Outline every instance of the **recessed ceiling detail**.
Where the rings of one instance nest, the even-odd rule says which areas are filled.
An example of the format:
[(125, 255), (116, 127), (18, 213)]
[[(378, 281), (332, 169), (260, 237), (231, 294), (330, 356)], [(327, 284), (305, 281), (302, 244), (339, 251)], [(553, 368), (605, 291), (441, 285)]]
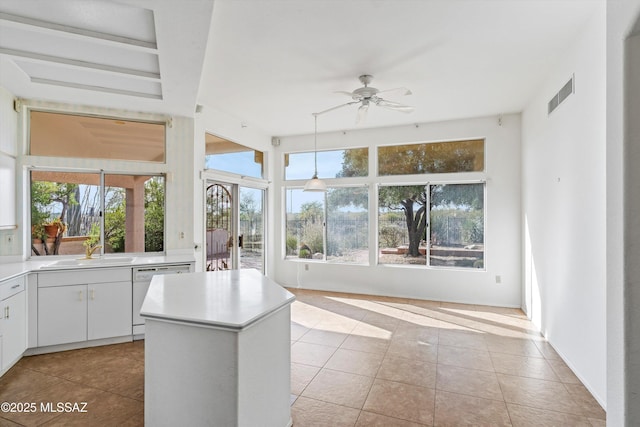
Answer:
[(154, 14), (152, 10), (111, 2), (90, 0), (90, 1), (65, 0), (38, 3), (38, 8), (29, 8), (19, 2), (0, 5), (0, 55), (9, 59), (17, 69), (27, 77), (31, 83), (155, 99), (163, 99), (158, 51), (157, 46)]

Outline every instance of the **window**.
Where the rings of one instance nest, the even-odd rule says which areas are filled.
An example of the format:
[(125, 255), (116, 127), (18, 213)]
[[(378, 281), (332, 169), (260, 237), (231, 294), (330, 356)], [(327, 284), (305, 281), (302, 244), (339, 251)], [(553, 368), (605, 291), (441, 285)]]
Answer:
[(438, 173), (484, 171), (484, 140), (469, 140), (467, 141), (457, 141), (384, 146), (378, 147), (378, 176)]
[(106, 118), (36, 111), (31, 110), (30, 115), (30, 154), (38, 156), (82, 158), (91, 158), (159, 162), (163, 163), (165, 159), (165, 124)]
[(326, 194), (304, 192), (300, 189), (286, 189), (286, 258), (316, 259), (344, 263), (368, 263), (368, 187), (336, 187), (329, 188)]
[(264, 173), (264, 153), (210, 134), (205, 134), (205, 168), (219, 170), (256, 178), (262, 178)]
[[(32, 170), (31, 175), (31, 205), (32, 255), (61, 255), (84, 254), (87, 246), (103, 245), (102, 253), (128, 252), (162, 252), (164, 248), (164, 214), (165, 184), (163, 176), (93, 173)], [(101, 214), (104, 210), (104, 221)]]
[[(368, 148), (358, 148), (354, 149), (349, 149), (329, 151), (317, 151), (318, 177), (322, 179), (329, 178), (356, 177), (363, 177), (368, 175)], [(314, 169), (314, 152), (306, 152), (304, 153), (291, 153), (285, 155), (285, 180), (305, 179), (309, 179), (313, 173)]]
[(484, 183), (453, 183), (447, 184), (409, 185), (399, 186), (380, 186), (378, 194), (378, 220), (379, 264), (413, 264), (435, 266), (465, 268), (484, 268)]

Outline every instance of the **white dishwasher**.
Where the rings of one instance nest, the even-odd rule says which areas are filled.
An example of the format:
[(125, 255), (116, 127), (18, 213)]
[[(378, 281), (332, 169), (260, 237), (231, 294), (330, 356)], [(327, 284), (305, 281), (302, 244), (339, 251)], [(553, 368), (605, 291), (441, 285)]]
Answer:
[(192, 268), (191, 264), (179, 264), (175, 265), (152, 266), (146, 267), (137, 267), (133, 269), (133, 311), (132, 315), (133, 323), (133, 331), (134, 339), (142, 338), (141, 334), (144, 334), (144, 320), (140, 315), (140, 310), (152, 279), (154, 275), (178, 274), (191, 272)]

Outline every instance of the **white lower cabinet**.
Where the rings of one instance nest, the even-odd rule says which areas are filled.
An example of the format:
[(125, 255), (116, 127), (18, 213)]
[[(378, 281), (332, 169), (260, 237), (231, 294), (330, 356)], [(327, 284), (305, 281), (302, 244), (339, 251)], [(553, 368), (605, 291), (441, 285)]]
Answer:
[(91, 340), (132, 335), (132, 286), (130, 269), (109, 269), (104, 271), (47, 273), (40, 274), (38, 280), (38, 320), (37, 342), (39, 347), (79, 342)]
[(132, 335), (132, 314), (131, 310), (132, 300), (132, 287), (131, 282), (114, 282), (110, 283), (105, 283), (93, 284), (88, 286), (88, 305), (87, 338), (90, 340), (128, 335)]
[(63, 286), (42, 288), (38, 289), (38, 346), (44, 346), (82, 341), (87, 340), (87, 303), (86, 299), (87, 285), (71, 285)]
[(3, 312), (0, 316), (0, 371), (4, 372), (16, 362), (22, 355), (26, 349), (27, 336), (26, 321), (26, 297), (24, 277), (19, 278), (0, 283), (0, 308)]

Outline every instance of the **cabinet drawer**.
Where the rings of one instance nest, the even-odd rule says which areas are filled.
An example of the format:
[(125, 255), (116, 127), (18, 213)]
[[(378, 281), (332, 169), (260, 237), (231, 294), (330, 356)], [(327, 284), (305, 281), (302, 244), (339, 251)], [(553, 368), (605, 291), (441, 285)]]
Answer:
[(25, 290), (25, 276), (21, 276), (16, 278), (1, 282), (0, 283), (0, 301), (10, 297), (16, 294)]
[(115, 282), (126, 281), (131, 281), (132, 273), (131, 268), (99, 268), (97, 269), (78, 270), (41, 273), (38, 274), (38, 287), (64, 286), (69, 285), (95, 283)]

